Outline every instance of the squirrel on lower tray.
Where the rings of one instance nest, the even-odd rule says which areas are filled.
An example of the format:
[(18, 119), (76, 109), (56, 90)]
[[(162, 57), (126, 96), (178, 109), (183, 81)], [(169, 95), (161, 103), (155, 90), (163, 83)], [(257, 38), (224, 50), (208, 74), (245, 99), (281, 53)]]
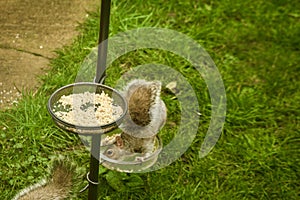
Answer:
[(71, 190), (72, 183), (72, 179), (73, 171), (71, 166), (69, 165), (65, 165), (67, 164), (62, 161), (57, 161), (54, 163), (52, 175), (51, 179), (48, 180), (44, 179), (41, 181), (20, 191), (12, 200), (62, 200), (67, 198), (68, 197)]
[(167, 114), (166, 106), (160, 97), (161, 89), (161, 82), (157, 81), (133, 80), (127, 85), (121, 93), (123, 94), (128, 104), (128, 112), (120, 126), (122, 133), (117, 135), (110, 140), (103, 141), (104, 145), (109, 145), (109, 147), (105, 150), (104, 155), (112, 159), (119, 160), (127, 156), (131, 156), (137, 154), (139, 155), (138, 160), (148, 156), (155, 149), (155, 137), (166, 122)]

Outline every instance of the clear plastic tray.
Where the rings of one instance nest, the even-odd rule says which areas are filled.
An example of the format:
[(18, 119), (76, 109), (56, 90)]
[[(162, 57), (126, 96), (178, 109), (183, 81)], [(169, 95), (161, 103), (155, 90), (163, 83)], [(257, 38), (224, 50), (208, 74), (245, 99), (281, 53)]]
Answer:
[(160, 153), (162, 149), (162, 142), (160, 138), (161, 137), (156, 136), (154, 144), (154, 148), (152, 152), (147, 155), (136, 153), (134, 153), (130, 156), (123, 157), (119, 160), (112, 159), (107, 157), (104, 153), (107, 149), (110, 146), (101, 146), (100, 157), (100, 161), (103, 166), (109, 169), (114, 170), (121, 172), (134, 173), (142, 172), (149, 169), (151, 167), (155, 164)]

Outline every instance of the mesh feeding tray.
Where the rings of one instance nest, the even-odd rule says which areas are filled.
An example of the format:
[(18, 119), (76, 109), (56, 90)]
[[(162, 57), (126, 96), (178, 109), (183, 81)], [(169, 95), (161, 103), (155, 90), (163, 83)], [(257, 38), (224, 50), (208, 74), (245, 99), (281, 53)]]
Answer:
[(153, 166), (156, 162), (160, 152), (161, 152), (162, 148), (162, 142), (160, 137), (156, 136), (154, 144), (154, 148), (152, 152), (148, 153), (148, 155), (136, 153), (134, 153), (121, 157), (117, 159), (112, 159), (108, 157), (107, 157), (105, 153), (110, 146), (101, 146), (100, 157), (100, 161), (103, 166), (109, 169), (114, 170), (121, 172), (132, 173), (143, 172)]
[(57, 125), (62, 129), (83, 135), (103, 134), (117, 128), (127, 111), (127, 103), (123, 96), (117, 91), (105, 85), (94, 83), (87, 83), (83, 82), (81, 83), (76, 83), (65, 86), (55, 91), (49, 99), (47, 106), (48, 111)]

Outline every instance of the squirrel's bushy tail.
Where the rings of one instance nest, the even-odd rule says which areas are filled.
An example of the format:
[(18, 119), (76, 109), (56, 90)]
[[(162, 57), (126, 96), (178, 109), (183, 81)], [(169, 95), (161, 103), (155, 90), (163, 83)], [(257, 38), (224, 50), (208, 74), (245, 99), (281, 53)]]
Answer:
[(45, 180), (41, 181), (41, 182), (29, 187), (20, 192), (13, 200), (62, 200), (67, 198), (71, 190), (73, 173), (73, 167), (69, 164), (67, 164), (63, 161), (57, 161), (53, 164), (53, 168), (52, 175), (51, 179), (45, 181)]
[(137, 79), (128, 83), (127, 87), (122, 92), (126, 99), (128, 103), (128, 113), (124, 119), (120, 127), (125, 133), (133, 136), (139, 138), (147, 138), (155, 136), (164, 124), (166, 120), (166, 107), (164, 103), (160, 98), (161, 86), (161, 82), (157, 81), (149, 81)]

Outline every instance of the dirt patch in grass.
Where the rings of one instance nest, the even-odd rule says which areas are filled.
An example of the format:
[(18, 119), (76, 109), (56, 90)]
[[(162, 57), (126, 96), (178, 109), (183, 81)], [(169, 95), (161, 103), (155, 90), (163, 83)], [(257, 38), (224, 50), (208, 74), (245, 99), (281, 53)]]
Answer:
[(49, 60), (55, 56), (54, 50), (63, 46), (71, 43), (73, 38), (78, 34), (76, 27), (87, 15), (87, 10), (95, 10), (99, 3), (97, 0), (89, 0), (85, 1), (79, 0), (42, 0), (2, 0), (0, 3), (0, 25), (1, 23), (0, 35), (0, 109), (8, 107), (19, 98), (21, 90), (35, 90), (38, 86), (38, 81), (37, 76), (43, 74), (48, 67)]

